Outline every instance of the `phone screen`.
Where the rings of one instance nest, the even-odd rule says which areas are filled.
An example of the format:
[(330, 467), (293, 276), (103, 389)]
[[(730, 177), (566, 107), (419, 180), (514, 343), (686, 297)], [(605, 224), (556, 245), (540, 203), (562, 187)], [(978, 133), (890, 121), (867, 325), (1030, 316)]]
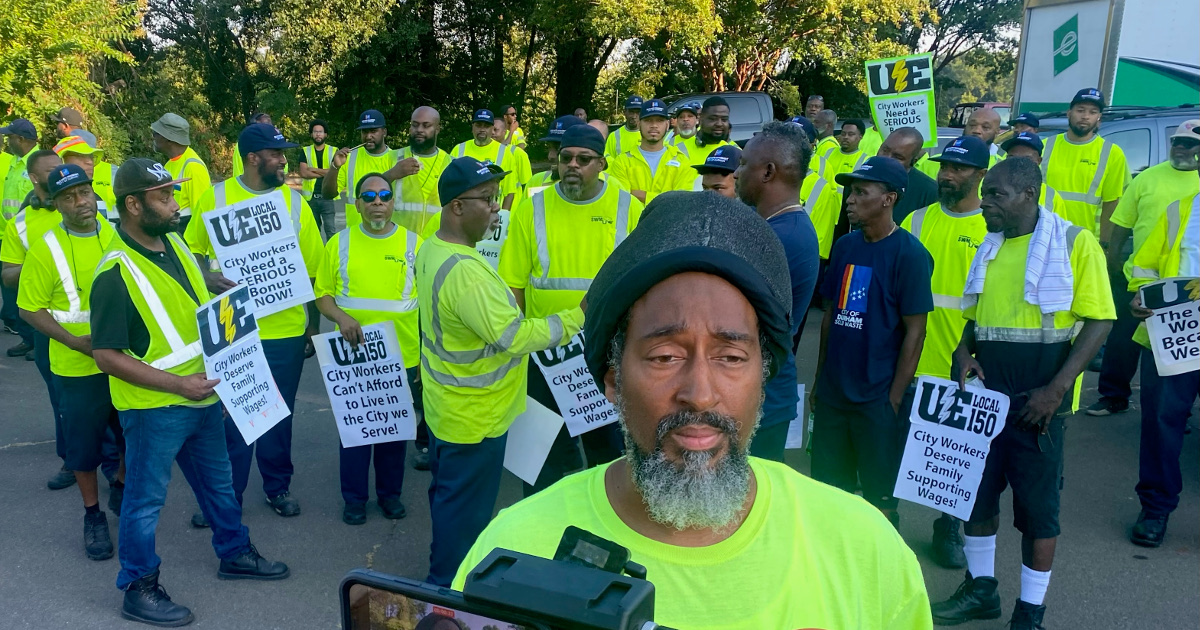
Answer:
[(352, 584), (349, 589), (350, 623), (348, 630), (534, 630), (530, 627), (457, 610), (448, 606), (435, 604), (406, 595), (388, 591), (361, 584)]

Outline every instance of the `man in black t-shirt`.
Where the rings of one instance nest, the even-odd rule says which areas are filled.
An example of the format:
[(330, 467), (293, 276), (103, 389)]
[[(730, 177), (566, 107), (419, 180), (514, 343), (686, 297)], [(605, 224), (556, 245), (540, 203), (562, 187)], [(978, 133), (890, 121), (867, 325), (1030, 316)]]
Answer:
[(921, 156), (924, 139), (919, 131), (911, 127), (902, 127), (892, 131), (880, 146), (877, 155), (892, 158), (900, 162), (907, 172), (908, 179), (904, 194), (893, 208), (893, 220), (898, 224), (902, 223), (907, 216), (916, 210), (927, 206), (938, 201), (938, 185), (936, 181), (913, 166)]
[(327, 145), (328, 125), (323, 119), (315, 119), (310, 123), (309, 131), (313, 144), (303, 147), (299, 160), (299, 172), (304, 181), (303, 189), (310, 194), (309, 203), (317, 223), (327, 241), (336, 231), (335, 223), (336, 211), (333, 200), (324, 198), (322, 191), (322, 182), (336, 148)]

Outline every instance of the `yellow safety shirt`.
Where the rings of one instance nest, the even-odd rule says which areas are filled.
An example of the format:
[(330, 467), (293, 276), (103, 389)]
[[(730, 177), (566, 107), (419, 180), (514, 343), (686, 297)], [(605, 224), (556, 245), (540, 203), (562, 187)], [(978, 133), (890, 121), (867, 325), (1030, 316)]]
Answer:
[(178, 156), (167, 161), (163, 166), (171, 174), (173, 179), (190, 178), (189, 181), (174, 185), (174, 197), (180, 208), (180, 216), (190, 216), (201, 195), (211, 187), (211, 180), (207, 165), (191, 147), (185, 147), (185, 151)]
[(27, 206), (22, 209), (7, 223), (6, 228), (3, 248), (0, 248), (0, 262), (20, 265), (24, 264), (30, 245), (42, 239), (43, 235), (61, 222), (62, 218), (58, 211), (53, 207), (45, 208), (36, 208), (32, 206)]
[(646, 193), (645, 203), (649, 203), (656, 195), (673, 190), (693, 190), (699, 174), (691, 165), (686, 155), (675, 147), (663, 144), (663, 153), (659, 158), (656, 170), (652, 172), (650, 165), (638, 146), (608, 160), (607, 174), (624, 183), (627, 190), (640, 190)]
[(1075, 143), (1066, 138), (1064, 133), (1048, 138), (1043, 149), (1041, 168), (1045, 184), (1055, 189), (1067, 204), (1067, 221), (1099, 235), (1099, 220), (1103, 204), (1119, 199), (1130, 180), (1126, 159), (1121, 148), (1097, 135), (1086, 143)]
[(471, 247), (447, 242), (435, 236), (424, 242), (417, 255), (417, 287), (421, 325), (421, 377), (424, 389), (425, 421), (437, 439), (460, 444), (472, 444), (505, 434), (515, 417), (525, 410), (528, 354), (563, 344), (580, 331), (584, 315), (578, 304), (544, 318), (523, 317), (511, 292), (494, 269)]
[[(1193, 193), (1171, 202), (1163, 211), (1152, 229), (1146, 234), (1142, 243), (1131, 257), (1128, 290), (1135, 293), (1144, 285), (1172, 277), (1191, 277), (1200, 275), (1200, 261), (1196, 260), (1197, 235), (1200, 231), (1196, 219), (1200, 214), (1200, 194)], [(1150, 347), (1149, 339), (1145, 324), (1141, 323), (1132, 338), (1145, 347)], [(1190, 247), (1185, 247), (1185, 242), (1188, 237), (1192, 240), (1187, 243)]]
[[(278, 188), (282, 193), (309, 277), (315, 277), (323, 255), (323, 243), (311, 209), (298, 191), (285, 185)], [(297, 305), (256, 320), (260, 336), (264, 340), (290, 338), (305, 334), (307, 317), (304, 305)], [(232, 178), (218, 183), (203, 194), (194, 210), (197, 215), (254, 197), (269, 194), (275, 190), (255, 191), (243, 185), (240, 178)], [(214, 252), (204, 220), (192, 220), (188, 225), (185, 234), (187, 244), (192, 253), (214, 258)]]
[(383, 173), (394, 167), (398, 161), (397, 151), (386, 147), (382, 152), (375, 154), (368, 152), (365, 147), (359, 147), (349, 153), (346, 161), (338, 171), (336, 180), (339, 193), (339, 199), (346, 202), (345, 213), (345, 224), (348, 228), (361, 222), (361, 217), (354, 206), (355, 190), (360, 180), (365, 176), (371, 173)]
[[(27, 257), (27, 263), (22, 266), (17, 303), (21, 309), (32, 312), (44, 309), (68, 332), (79, 337), (90, 335), (90, 295), (97, 265), (111, 241), (115, 238), (115, 228), (98, 216), (96, 233), (84, 234), (70, 232), (60, 222), (31, 245)], [(51, 337), (49, 345), (50, 370), (59, 376), (76, 377), (93, 375), (101, 372), (92, 357), (78, 352)]]
[(449, 152), (453, 158), (470, 156), (486, 164), (494, 164), (511, 173), (501, 181), (500, 192), (502, 199), (510, 194), (514, 195), (513, 206), (517, 204), (524, 195), (523, 188), (525, 184), (532, 176), (532, 170), (527, 153), (518, 147), (504, 144), (491, 140), (484, 146), (477, 145), (472, 139), (457, 145)]
[[(1200, 193), (1200, 179), (1195, 171), (1183, 171), (1175, 169), (1169, 161), (1147, 168), (1138, 175), (1124, 192), (1111, 218), (1113, 224), (1132, 230), (1133, 252), (1139, 251), (1148, 234), (1154, 229), (1166, 207), (1181, 199)], [(1133, 256), (1129, 256), (1123, 268), (1127, 280), (1132, 278)]]
[[(675, 145), (676, 148), (683, 152), (694, 167), (703, 165), (709, 155), (719, 147), (729, 145), (737, 145), (729, 140), (725, 140), (715, 143), (708, 143), (701, 146), (698, 144), (699, 140), (699, 131), (697, 134)], [(633, 146), (640, 146), (640, 134), (639, 136), (639, 142)]]
[(604, 157), (610, 158), (621, 154), (633, 148), (640, 146), (641, 140), (640, 129), (629, 130), (624, 124), (616, 130), (609, 133), (605, 144)]
[(14, 156), (4, 179), (2, 205), (0, 209), (0, 219), (6, 223), (12, 220), (19, 210), (27, 195), (33, 190), (34, 186), (28, 175), (28, 161), (33, 152), (37, 151), (39, 147), (36, 146), (23, 156)]
[(508, 286), (525, 290), (525, 313), (531, 317), (544, 317), (579, 304), (596, 274), (612, 252), (636, 226), (645, 205), (628, 193), (606, 182), (595, 199), (579, 202), (571, 201), (562, 194), (559, 185), (547, 189), (522, 202), (512, 213), (509, 230), (500, 255), (499, 275)]
[(934, 265), (931, 281), (934, 309), (927, 319), (926, 335), (916, 374), (951, 379), (951, 361), (954, 350), (959, 344), (965, 324), (961, 303), (967, 275), (976, 252), (988, 233), (981, 209), (965, 213), (947, 212), (937, 202), (910, 214), (900, 226), (917, 237), (933, 257)]
[(520, 148), (521, 144), (526, 144), (526, 136), (523, 130), (519, 127), (515, 130), (506, 131), (504, 144), (507, 144), (511, 146)]
[(806, 208), (814, 225), (818, 239), (820, 258), (828, 260), (830, 253), (835, 229), (840, 218), (842, 198), (837, 186), (821, 177), (814, 172), (810, 172), (802, 184), (800, 195), (800, 201)]
[[(326, 143), (322, 149), (320, 164), (324, 164), (323, 168), (328, 169), (331, 165), (333, 157), (337, 152), (338, 148), (332, 144)], [(318, 163), (315, 145), (311, 144), (305, 146), (301, 149), (305, 158), (305, 162), (312, 168), (318, 168)], [(320, 178), (314, 179), (303, 179), (302, 186), (302, 192), (305, 199), (311, 199), (315, 189), (316, 183)]]
[(415, 261), (421, 239), (414, 233), (393, 224), (388, 235), (375, 235), (368, 232), (360, 224), (335, 233), (326, 244), (315, 284), (316, 297), (332, 296), (338, 307), (364, 326), (390, 320), (394, 323), (406, 369), (419, 364), (418, 311), (415, 278)]
[[(851, 172), (863, 164), (871, 156), (861, 149), (846, 154), (839, 148), (818, 159), (816, 171), (817, 175), (829, 182), (834, 183), (838, 174)], [(838, 193), (842, 193), (842, 187), (838, 185)]]
[(817, 141), (814, 149), (813, 158), (817, 159), (821, 157), (826, 156), (832, 151), (840, 151), (840, 146), (837, 140), (836, 136), (830, 135)]
[(545, 558), (553, 558), (565, 528), (573, 525), (627, 548), (633, 561), (645, 567), (655, 588), (655, 623), (693, 630), (829, 629), (932, 630), (932, 617), (918, 559), (882, 515), (862, 499), (813, 480), (778, 462), (749, 458), (757, 489), (752, 506), (744, 521), (726, 540), (704, 547), (677, 546), (651, 539), (630, 528), (613, 509), (604, 481), (610, 463), (568, 477), (548, 489), (502, 511), (480, 535), (461, 565), (452, 587), (462, 589), (468, 574), (496, 547)]
[(415, 156), (420, 163), (420, 170), (416, 173), (397, 180), (393, 183), (394, 195), (393, 221), (398, 225), (412, 232), (421, 234), (431, 219), (440, 212), (442, 206), (438, 192), (438, 182), (442, 173), (452, 160), (449, 154), (437, 147), (432, 155), (424, 156), (413, 153), (411, 147), (403, 147), (398, 151), (397, 162)]
[(859, 147), (868, 157), (876, 155), (884, 139), (876, 127), (869, 127), (863, 134)]
[[(96, 277), (116, 265), (132, 301), (144, 323), (151, 339), (145, 354), (140, 357), (127, 349), (125, 353), (157, 369), (181, 376), (205, 372), (196, 314), (197, 304), (180, 283), (128, 245), (119, 236), (112, 239), (95, 272)], [(113, 405), (117, 410), (150, 409), (171, 406), (207, 406), (219, 401), (216, 394), (200, 401), (194, 401), (177, 394), (144, 388), (109, 376), (109, 384)], [(203, 301), (210, 296), (201, 271), (179, 234), (169, 233), (164, 237), (182, 265), (193, 292)]]

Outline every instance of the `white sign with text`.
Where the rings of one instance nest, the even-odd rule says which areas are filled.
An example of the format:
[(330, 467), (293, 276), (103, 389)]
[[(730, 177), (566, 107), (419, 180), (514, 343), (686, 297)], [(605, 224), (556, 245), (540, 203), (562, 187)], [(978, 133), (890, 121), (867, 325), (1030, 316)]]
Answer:
[(584, 354), (584, 337), (580, 332), (565, 345), (535, 353), (531, 356), (540, 369), (552, 393), (572, 437), (612, 423), (617, 420), (616, 410), (598, 388), (587, 366)]
[(416, 417), (411, 390), (393, 322), (391, 320), (362, 327), (364, 341), (353, 349), (339, 331), (312, 337), (342, 445), (346, 448), (371, 444), (416, 439)]
[(1141, 304), (1154, 312), (1146, 321), (1153, 356), (1160, 376), (1176, 375), (1200, 370), (1200, 278), (1169, 278), (1140, 287)]

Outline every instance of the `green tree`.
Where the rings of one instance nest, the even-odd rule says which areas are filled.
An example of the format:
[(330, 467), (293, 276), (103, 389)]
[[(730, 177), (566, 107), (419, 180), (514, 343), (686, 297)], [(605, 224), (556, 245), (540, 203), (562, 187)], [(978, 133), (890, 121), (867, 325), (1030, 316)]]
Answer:
[(897, 30), (886, 29), (883, 36), (892, 37), (911, 50), (933, 53), (935, 60), (935, 77), (957, 59), (980, 47), (1014, 50), (1022, 19), (1023, 0), (931, 0), (931, 8), (936, 19), (922, 22), (911, 22), (904, 24)]

